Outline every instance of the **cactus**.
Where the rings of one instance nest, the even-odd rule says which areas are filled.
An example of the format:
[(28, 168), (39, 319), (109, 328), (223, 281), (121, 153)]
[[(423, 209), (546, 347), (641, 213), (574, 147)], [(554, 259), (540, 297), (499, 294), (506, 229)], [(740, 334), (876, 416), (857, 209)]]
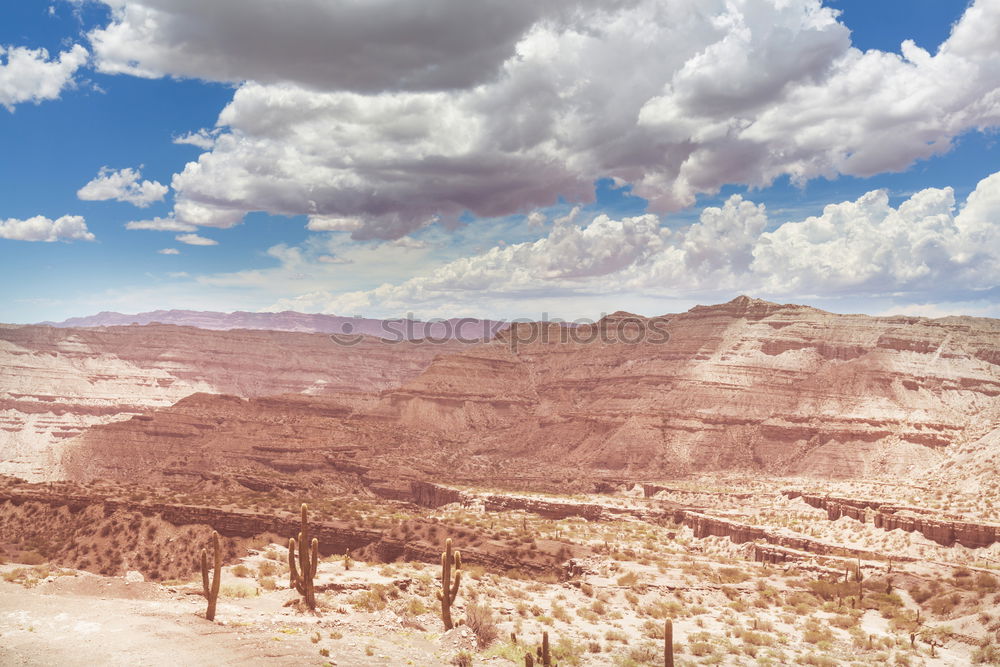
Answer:
[(534, 667), (534, 661), (531, 654), (527, 653), (526, 655), (525, 653), (525, 667)]
[[(304, 502), (301, 506), (301, 514), (300, 529), (297, 540), (293, 538), (289, 539), (288, 554), (290, 585), (302, 595), (309, 609), (314, 610), (316, 605), (313, 580), (315, 576), (318, 560), (318, 539), (314, 538), (309, 542), (307, 510), (307, 506)], [(296, 567), (296, 548), (298, 548), (298, 557), (300, 569)], [(306, 548), (306, 543), (310, 543), (310, 548)]]
[(673, 656), (673, 638), (672, 619), (666, 618), (664, 624), (664, 663), (665, 667), (673, 667), (674, 663)]
[(553, 667), (550, 656), (548, 631), (543, 632), (543, 637), (541, 649), (541, 658), (543, 667)]
[(208, 602), (206, 614), (206, 619), (210, 621), (214, 621), (217, 601), (220, 589), (221, 577), (222, 555), (218, 532), (213, 531), (212, 538), (214, 553), (214, 572), (210, 583), (208, 567), (208, 556), (206, 548), (201, 550), (201, 569), (204, 595)]
[[(441, 603), (441, 616), (446, 630), (452, 629), (451, 606), (458, 594), (461, 577), (461, 560), (460, 551), (452, 551), (452, 541), (449, 537), (446, 541), (446, 548), (441, 557), (442, 563), (442, 590), (438, 592), (437, 596)], [(453, 568), (455, 570), (454, 579), (450, 576)]]

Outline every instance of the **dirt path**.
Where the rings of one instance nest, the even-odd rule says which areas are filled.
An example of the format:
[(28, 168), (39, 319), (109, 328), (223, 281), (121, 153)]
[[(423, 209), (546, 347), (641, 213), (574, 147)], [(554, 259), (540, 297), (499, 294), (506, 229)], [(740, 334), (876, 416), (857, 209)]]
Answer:
[(265, 650), (258, 641), (248, 641), (233, 630), (207, 622), (193, 614), (195, 605), (179, 601), (161, 601), (106, 599), (81, 595), (48, 595), (0, 581), (0, 665), (147, 665), (151, 667), (179, 665), (236, 665), (266, 661), (270, 664), (303, 664), (301, 653), (275, 642)]

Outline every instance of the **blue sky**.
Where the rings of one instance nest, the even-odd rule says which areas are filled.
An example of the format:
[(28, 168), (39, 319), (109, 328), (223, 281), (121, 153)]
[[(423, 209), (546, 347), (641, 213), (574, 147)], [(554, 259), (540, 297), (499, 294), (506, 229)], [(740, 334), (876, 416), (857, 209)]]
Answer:
[[(372, 18), (359, 9), (341, 17), (318, 0), (301, 0), (276, 17), (262, 0), (181, 10), (162, 0), (16, 2), (0, 8), (0, 321), (60, 320), (106, 310), (133, 312), (162, 308), (298, 310), (374, 316), (590, 317), (621, 308), (652, 315), (748, 294), (842, 311), (998, 315), (995, 241), (1000, 241), (998, 161), (997, 47), (972, 38), (1000, 24), (998, 2), (794, 0), (781, 9), (764, 0), (733, 3), (662, 0), (628, 3), (616, 14), (580, 0), (573, 21), (525, 1), (433, 16), (433, 29), (416, 29), (412, 2), (391, 2)], [(77, 194), (105, 169), (125, 179)], [(161, 230), (127, 229), (125, 224), (158, 219)], [(854, 202), (876, 190), (887, 190), (887, 201)], [(204, 129), (201, 146), (174, 140)], [(952, 207), (941, 203), (941, 188), (951, 188)], [(472, 23), (500, 27), (479, 35)]]

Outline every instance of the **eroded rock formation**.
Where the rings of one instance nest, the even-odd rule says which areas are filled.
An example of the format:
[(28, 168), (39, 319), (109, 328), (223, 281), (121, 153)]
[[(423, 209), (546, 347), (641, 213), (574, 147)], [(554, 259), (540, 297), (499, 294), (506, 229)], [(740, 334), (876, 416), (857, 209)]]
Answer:
[[(462, 347), (454, 342), (438, 345), (409, 343), (387, 344), (367, 337), (355, 346), (335, 345), (327, 335), (264, 331), (210, 331), (196, 328), (162, 325), (77, 329), (59, 329), (46, 326), (0, 326), (0, 471), (32, 478), (58, 478), (64, 476), (61, 466), (62, 443), (92, 426), (127, 419), (153, 409), (167, 407), (194, 393), (225, 394), (246, 398), (292, 393), (313, 396), (329, 396), (344, 392), (373, 392), (396, 386), (419, 374), (435, 356)], [(214, 424), (210, 418), (200, 429), (210, 430)]]
[(793, 493), (788, 497), (800, 497), (809, 505), (825, 511), (829, 520), (837, 520), (844, 515), (864, 523), (870, 522), (875, 526), (888, 531), (898, 529), (908, 532), (916, 532), (933, 541), (944, 546), (959, 544), (968, 548), (983, 548), (1000, 541), (1000, 524), (969, 521), (956, 516), (943, 515), (939, 512), (923, 508), (906, 506), (875, 500), (861, 500)]

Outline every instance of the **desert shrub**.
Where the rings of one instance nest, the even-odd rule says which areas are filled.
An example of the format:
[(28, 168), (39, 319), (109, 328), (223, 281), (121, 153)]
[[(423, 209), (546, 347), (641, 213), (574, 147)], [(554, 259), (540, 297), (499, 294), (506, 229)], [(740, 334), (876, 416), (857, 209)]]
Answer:
[(993, 665), (1000, 664), (1000, 646), (990, 644), (990, 645), (979, 647), (972, 655), (972, 661), (976, 664), (989, 664)]
[(981, 573), (978, 573), (976, 577), (975, 584), (976, 589), (981, 592), (993, 591), (998, 588), (998, 580), (994, 575), (985, 572)]
[(467, 651), (461, 651), (453, 657), (450, 664), (459, 667), (472, 667), (473, 663), (472, 655)]
[(605, 640), (611, 642), (615, 641), (627, 644), (629, 639), (628, 634), (621, 630), (614, 629), (608, 630), (605, 634)]
[(938, 596), (930, 601), (929, 606), (933, 613), (941, 615), (948, 615), (961, 603), (961, 595), (958, 593), (952, 593)]
[(423, 600), (418, 597), (411, 597), (406, 604), (406, 612), (412, 616), (419, 616), (428, 612), (428, 609)]
[(551, 607), (551, 615), (556, 619), (569, 624), (572, 620), (566, 608), (556, 602), (554, 602)]
[(259, 589), (255, 586), (251, 584), (241, 582), (221, 585), (220, 596), (227, 598), (246, 598), (259, 596)]
[(728, 583), (741, 583), (747, 581), (750, 577), (749, 575), (740, 569), (735, 567), (723, 567), (718, 570), (718, 575), (721, 582)]
[(386, 606), (389, 598), (389, 587), (381, 584), (374, 584), (370, 590), (360, 592), (350, 599), (350, 604), (359, 610), (371, 612), (383, 610)]
[(258, 582), (261, 588), (268, 591), (275, 590), (277, 586), (276, 580), (272, 577), (263, 577), (258, 580)]
[(488, 647), (498, 637), (498, 631), (496, 619), (492, 610), (487, 604), (481, 602), (469, 605), (466, 610), (466, 625), (473, 631), (476, 636), (478, 645), (480, 649)]
[(231, 573), (235, 576), (239, 578), (244, 578), (248, 576), (250, 572), (248, 567), (241, 563), (231, 568)]
[(279, 568), (276, 562), (264, 561), (260, 563), (258, 570), (258, 575), (262, 577), (272, 577), (278, 574)]
[(708, 656), (714, 654), (714, 648), (709, 642), (701, 641), (696, 641), (691, 643), (690, 643), (688, 648), (690, 653), (695, 656), (700, 657)]
[(586, 652), (587, 648), (585, 644), (576, 642), (566, 637), (560, 637), (551, 647), (551, 654), (554, 660), (557, 664), (571, 666), (580, 664), (582, 657)]

